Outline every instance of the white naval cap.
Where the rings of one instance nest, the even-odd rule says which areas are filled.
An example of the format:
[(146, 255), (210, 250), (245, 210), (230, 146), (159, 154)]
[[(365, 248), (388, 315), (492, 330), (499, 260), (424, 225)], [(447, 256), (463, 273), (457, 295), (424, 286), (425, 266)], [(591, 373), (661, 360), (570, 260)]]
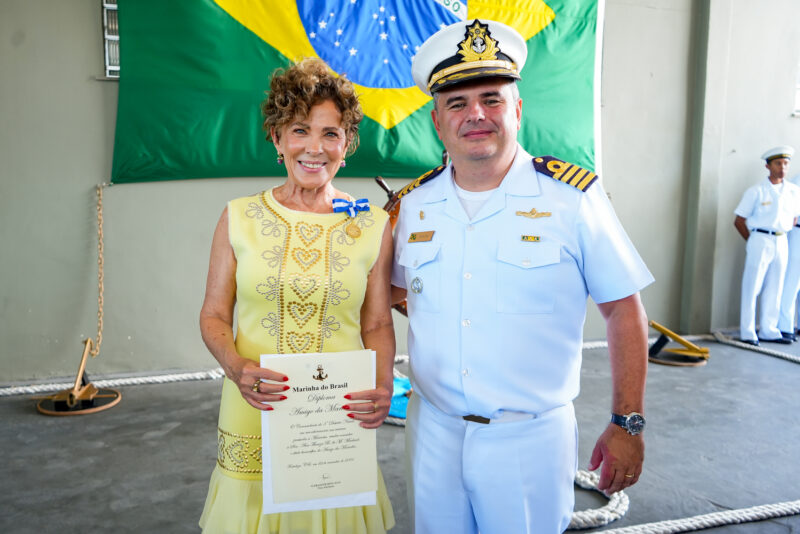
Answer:
[(417, 86), (424, 92), (429, 95), (451, 85), (483, 77), (506, 77), (518, 80), (527, 57), (527, 46), (521, 35), (512, 27), (496, 21), (475, 19), (474, 21), (463, 21), (445, 27), (428, 38), (417, 52), (412, 63), (412, 75)]
[(791, 159), (794, 153), (794, 149), (792, 147), (783, 145), (785, 146), (779, 146), (769, 149), (760, 157), (768, 163), (775, 159), (782, 158), (786, 158)]

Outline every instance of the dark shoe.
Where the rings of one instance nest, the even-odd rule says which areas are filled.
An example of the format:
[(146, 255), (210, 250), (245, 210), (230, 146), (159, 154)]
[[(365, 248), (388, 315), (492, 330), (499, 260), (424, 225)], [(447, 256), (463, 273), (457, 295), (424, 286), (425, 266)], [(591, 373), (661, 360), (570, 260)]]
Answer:
[(786, 339), (792, 342), (796, 342), (798, 337), (794, 334), (786, 332), (781, 332), (783, 339)]
[(739, 339), (740, 342), (754, 346), (759, 346), (759, 342), (756, 340)]
[(771, 339), (759, 338), (759, 341), (780, 344), (788, 345), (791, 344), (791, 341), (782, 337), (780, 338)]

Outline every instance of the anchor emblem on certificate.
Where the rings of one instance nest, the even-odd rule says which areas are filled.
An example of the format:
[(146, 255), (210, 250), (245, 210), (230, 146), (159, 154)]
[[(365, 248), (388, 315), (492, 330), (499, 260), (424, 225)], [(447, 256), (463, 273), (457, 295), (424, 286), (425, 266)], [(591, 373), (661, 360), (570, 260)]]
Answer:
[(311, 377), (315, 380), (321, 381), (325, 380), (328, 376), (326, 373), (325, 375), (323, 371), (323, 367), (321, 364), (317, 366), (317, 374)]

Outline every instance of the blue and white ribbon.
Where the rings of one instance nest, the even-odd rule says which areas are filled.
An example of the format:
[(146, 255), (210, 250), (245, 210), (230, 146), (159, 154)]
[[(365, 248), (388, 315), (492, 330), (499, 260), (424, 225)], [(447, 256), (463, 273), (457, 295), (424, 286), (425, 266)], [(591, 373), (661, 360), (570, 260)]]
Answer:
[(354, 201), (350, 201), (343, 199), (335, 198), (332, 202), (334, 213), (344, 212), (346, 211), (350, 217), (355, 217), (357, 211), (369, 211), (370, 209), (368, 199), (364, 198)]

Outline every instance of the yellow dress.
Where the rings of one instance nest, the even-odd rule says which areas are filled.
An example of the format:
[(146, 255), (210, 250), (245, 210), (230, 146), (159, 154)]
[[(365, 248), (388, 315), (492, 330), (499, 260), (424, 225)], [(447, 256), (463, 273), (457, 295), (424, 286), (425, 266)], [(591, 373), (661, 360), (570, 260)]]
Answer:
[[(291, 210), (278, 203), (269, 190), (259, 194), (234, 200), (228, 203), (229, 237), (237, 262), (236, 277), (237, 319), (236, 349), (240, 355), (257, 361), (262, 353), (292, 353), (333, 352), (362, 349), (360, 330), (360, 311), (365, 296), (367, 274), (377, 259), (388, 215), (375, 205), (351, 219), (344, 213), (318, 214)], [(243, 401), (236, 384), (225, 378), (223, 387), (218, 427), (218, 454), (200, 524), (205, 534), (352, 534), (383, 533), (394, 526), (394, 516), (379, 469), (377, 505), (261, 515), (262, 489), (260, 412)]]

